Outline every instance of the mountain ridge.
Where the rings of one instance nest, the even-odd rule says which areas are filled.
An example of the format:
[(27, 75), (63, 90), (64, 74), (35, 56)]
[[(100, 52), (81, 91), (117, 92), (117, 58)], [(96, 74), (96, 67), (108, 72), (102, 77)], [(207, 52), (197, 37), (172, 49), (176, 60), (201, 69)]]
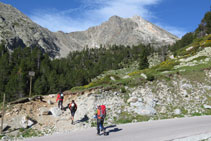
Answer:
[(149, 22), (138, 16), (131, 18), (122, 18), (118, 16), (114, 16), (110, 17), (108, 21), (106, 21), (99, 25), (91, 27), (84, 31), (78, 31), (74, 32), (66, 33), (60, 31), (56, 32), (52, 32), (47, 29), (42, 27), (34, 22), (18, 10), (10, 5), (4, 4), (0, 2), (0, 27), (3, 27), (0, 31), (0, 42), (5, 42), (7, 47), (12, 50), (18, 46), (29, 47), (34, 47), (36, 46), (42, 49), (46, 52), (52, 57), (66, 57), (70, 51), (82, 50), (87, 47), (90, 48), (99, 48), (101, 45), (106, 47), (114, 45), (120, 45), (131, 46), (141, 44), (151, 44), (155, 47), (160, 47), (166, 45), (173, 44), (178, 38), (170, 33)]

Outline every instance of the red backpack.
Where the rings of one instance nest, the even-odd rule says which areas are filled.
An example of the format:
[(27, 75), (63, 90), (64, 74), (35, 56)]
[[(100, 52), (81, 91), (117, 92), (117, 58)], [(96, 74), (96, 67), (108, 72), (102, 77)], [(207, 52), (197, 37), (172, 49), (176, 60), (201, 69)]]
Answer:
[(101, 105), (101, 106), (102, 113), (105, 119), (106, 116), (106, 106), (105, 105)]

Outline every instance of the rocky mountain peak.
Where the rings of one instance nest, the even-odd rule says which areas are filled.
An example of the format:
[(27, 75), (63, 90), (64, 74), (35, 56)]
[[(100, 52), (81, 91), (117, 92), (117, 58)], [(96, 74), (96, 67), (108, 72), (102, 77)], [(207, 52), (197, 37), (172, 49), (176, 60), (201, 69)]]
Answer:
[(108, 21), (111, 21), (109, 22), (114, 21), (118, 21), (122, 19), (124, 19), (116, 15), (113, 16), (111, 16)]
[(53, 57), (66, 57), (70, 51), (81, 50), (86, 47), (93, 48), (100, 47), (100, 45), (107, 47), (110, 45), (123, 45), (128, 46), (137, 45), (141, 43), (144, 44), (152, 44), (156, 47), (160, 47), (164, 45), (172, 44), (179, 38), (158, 27), (138, 16), (135, 16), (131, 18), (122, 18), (118, 16), (113, 16), (107, 21), (98, 26), (92, 27), (85, 31), (67, 33), (61, 32), (52, 32), (47, 29), (40, 26), (32, 21), (26, 16), (18, 10), (10, 5), (4, 4), (0, 2), (0, 43), (5, 42), (7, 47), (12, 50), (16, 47), (20, 46), (27, 47), (38, 47), (42, 49)]
[(135, 15), (132, 17), (130, 18), (136, 21), (143, 21), (144, 20), (141, 16)]

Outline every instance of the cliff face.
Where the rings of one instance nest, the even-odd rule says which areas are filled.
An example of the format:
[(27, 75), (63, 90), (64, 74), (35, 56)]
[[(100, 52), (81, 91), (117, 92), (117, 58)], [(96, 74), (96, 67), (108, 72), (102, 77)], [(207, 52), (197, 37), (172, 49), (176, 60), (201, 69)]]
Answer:
[(108, 21), (101, 24), (100, 26), (92, 27), (87, 30), (82, 32), (71, 33), (68, 35), (77, 40), (82, 41), (89, 47), (98, 47), (101, 45), (114, 45), (112, 44), (121, 45), (136, 45), (141, 43), (144, 44), (155, 44), (156, 46), (160, 46), (174, 43), (178, 38), (175, 36), (143, 19), (141, 17), (137, 16), (130, 18), (124, 18), (126, 19), (116, 16), (112, 16)]
[(116, 16), (112, 17), (107, 21), (98, 26), (92, 27), (85, 31), (68, 33), (58, 32), (52, 32), (47, 29), (42, 27), (38, 25), (32, 21), (26, 16), (18, 10), (12, 6), (0, 3), (0, 42), (4, 42), (9, 49), (13, 49), (18, 46), (27, 47), (40, 47), (52, 57), (66, 57), (70, 51), (81, 50), (86, 47), (91, 48), (97, 48), (101, 46), (115, 45), (136, 45), (141, 43), (144, 44), (151, 44), (157, 47), (174, 43), (178, 38), (164, 30), (137, 16), (130, 18), (123, 18)]
[(20, 46), (25, 47), (34, 47), (36, 46), (42, 48), (48, 53), (52, 56), (56, 56), (59, 55), (59, 47), (54, 43), (56, 39), (56, 36), (51, 32), (47, 29), (43, 28), (30, 20), (29, 18), (19, 11), (13, 7), (12, 6), (1, 3), (0, 4), (0, 40), (1, 42), (5, 42), (7, 47), (12, 50), (16, 47)]

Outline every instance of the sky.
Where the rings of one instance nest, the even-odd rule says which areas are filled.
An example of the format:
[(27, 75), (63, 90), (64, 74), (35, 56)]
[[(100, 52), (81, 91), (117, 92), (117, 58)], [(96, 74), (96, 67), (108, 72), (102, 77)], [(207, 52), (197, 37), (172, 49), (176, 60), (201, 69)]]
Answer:
[(188, 32), (193, 32), (197, 27), (206, 12), (210, 10), (211, 0), (0, 0), (0, 2), (12, 5), (30, 18), (35, 22), (40, 25), (54, 32), (58, 31), (69, 32), (80, 31), (88, 29), (89, 27), (98, 25), (108, 20), (110, 16), (116, 15), (124, 18), (128, 18), (135, 15), (141, 17), (179, 37), (181, 37)]

